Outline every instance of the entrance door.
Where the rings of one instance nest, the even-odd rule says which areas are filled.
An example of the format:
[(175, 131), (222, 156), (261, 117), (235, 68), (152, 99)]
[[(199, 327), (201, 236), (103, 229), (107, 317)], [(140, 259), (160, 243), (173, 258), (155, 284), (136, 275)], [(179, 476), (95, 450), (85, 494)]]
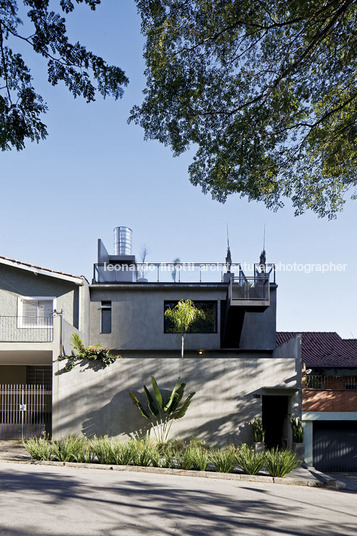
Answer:
[(262, 420), (265, 433), (265, 443), (268, 449), (277, 447), (282, 448), (287, 448), (288, 444), (288, 417), (289, 397), (284, 395), (263, 395), (262, 400)]

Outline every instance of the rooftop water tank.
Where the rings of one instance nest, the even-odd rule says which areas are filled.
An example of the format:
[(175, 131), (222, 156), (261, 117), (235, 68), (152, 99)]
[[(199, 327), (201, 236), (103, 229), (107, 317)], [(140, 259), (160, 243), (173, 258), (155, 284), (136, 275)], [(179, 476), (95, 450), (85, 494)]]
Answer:
[(128, 256), (132, 255), (132, 231), (130, 228), (123, 226), (118, 227), (114, 228), (114, 254), (120, 256)]

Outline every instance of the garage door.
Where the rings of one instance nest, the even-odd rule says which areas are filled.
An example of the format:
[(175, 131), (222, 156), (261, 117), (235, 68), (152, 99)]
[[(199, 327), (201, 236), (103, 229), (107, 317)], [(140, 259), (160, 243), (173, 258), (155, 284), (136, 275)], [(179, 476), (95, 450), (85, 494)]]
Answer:
[(316, 469), (323, 471), (357, 471), (357, 421), (322, 421), (313, 423), (313, 464)]

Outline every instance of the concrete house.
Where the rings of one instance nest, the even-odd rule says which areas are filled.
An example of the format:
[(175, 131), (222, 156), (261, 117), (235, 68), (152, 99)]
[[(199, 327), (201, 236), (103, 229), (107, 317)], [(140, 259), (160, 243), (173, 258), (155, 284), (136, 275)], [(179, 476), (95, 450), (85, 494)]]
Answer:
[[(343, 339), (335, 332), (302, 332), (301, 337), (302, 341), (301, 350), (303, 369), (303, 389), (302, 416), (305, 432), (305, 459), (307, 463), (323, 471), (357, 471), (357, 339)], [(296, 333), (283, 332), (277, 334), (277, 343), (281, 344), (296, 336)]]
[[(174, 424), (172, 434), (179, 437), (199, 436), (210, 442), (251, 441), (250, 420), (259, 416), (263, 418), (268, 446), (287, 446), (291, 444), (290, 416), (301, 414), (301, 379), (300, 340), (297, 336), (276, 347), (276, 311), (277, 287), (273, 265), (267, 264), (263, 253), (259, 262), (248, 268), (232, 263), (229, 247), (225, 263), (138, 263), (131, 251), (131, 229), (120, 227), (115, 229), (113, 254), (109, 253), (102, 242), (98, 240), (98, 258), (94, 266), (92, 283), (88, 286), (85, 279), (64, 275), (68, 291), (83, 297), (74, 308), (73, 302), (59, 303), (67, 296), (49, 288), (47, 293), (37, 287), (20, 289), (19, 295), (36, 297), (51, 296), (57, 300), (53, 307), (53, 332), (62, 317), (62, 335), (59, 349), (53, 347), (48, 363), (52, 362), (52, 435), (59, 438), (71, 433), (104, 434), (115, 437), (125, 436), (145, 429), (146, 422), (139, 414), (128, 395), (129, 391), (142, 392), (142, 384), (150, 385), (150, 377), (154, 375), (161, 388), (172, 388), (178, 377), (187, 383), (187, 392), (197, 392), (185, 417)], [(99, 344), (124, 357), (105, 369), (93, 363), (81, 363), (68, 373), (64, 370), (65, 362), (56, 360), (56, 355), (71, 353), (70, 334), (77, 330), (90, 345)], [(185, 358), (181, 360), (179, 339), (164, 314), (166, 308), (174, 306), (180, 299), (190, 299), (205, 312), (205, 319), (193, 325), (185, 340)], [(6, 274), (4, 293), (11, 293), (13, 272)], [(53, 272), (40, 282), (52, 277), (54, 288), (58, 283), (60, 274)], [(79, 307), (79, 320), (74, 321), (74, 310)], [(0, 344), (10, 346), (14, 343), (6, 340)], [(7, 298), (0, 301), (0, 315), (4, 314), (1, 305)], [(5, 383), (13, 382), (9, 376)], [(25, 354), (30, 347), (27, 341)]]
[(88, 339), (89, 315), (88, 317), (89, 297), (88, 283), (85, 278), (59, 272), (0, 256), (0, 438), (14, 438), (47, 432), (52, 433), (52, 408), (56, 393), (56, 380), (53, 376), (55, 362), (74, 331), (80, 332), (84, 339)]

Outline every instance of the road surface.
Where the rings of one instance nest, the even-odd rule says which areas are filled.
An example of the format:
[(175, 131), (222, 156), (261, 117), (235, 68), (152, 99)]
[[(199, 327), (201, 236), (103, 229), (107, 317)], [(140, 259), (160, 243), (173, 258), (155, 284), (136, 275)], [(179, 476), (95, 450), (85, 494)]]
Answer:
[(154, 474), (9, 463), (2, 462), (0, 466), (0, 536), (7, 536), (178, 536), (277, 536), (288, 535), (305, 536), (355, 535), (357, 531), (357, 494), (352, 492), (297, 486), (243, 482)]

